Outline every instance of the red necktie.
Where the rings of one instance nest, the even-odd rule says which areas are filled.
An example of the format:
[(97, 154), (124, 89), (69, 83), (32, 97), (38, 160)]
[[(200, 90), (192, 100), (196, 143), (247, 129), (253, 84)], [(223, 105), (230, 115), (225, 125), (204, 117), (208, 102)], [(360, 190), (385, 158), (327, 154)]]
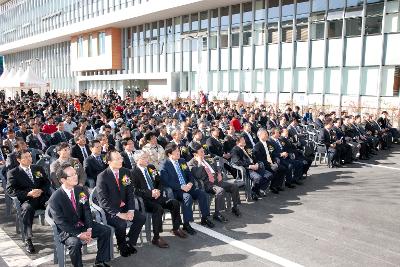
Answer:
[(73, 207), (75, 211), (77, 211), (76, 202), (74, 195), (74, 194), (73, 190), (70, 190), (70, 199)]
[(204, 161), (203, 160), (203, 165), (208, 176), (210, 182), (213, 183), (214, 183), (215, 180), (213, 175), (210, 169)]
[(119, 178), (119, 174), (116, 170), (116, 172), (114, 172), (116, 183), (118, 187), (119, 192), (120, 190)]

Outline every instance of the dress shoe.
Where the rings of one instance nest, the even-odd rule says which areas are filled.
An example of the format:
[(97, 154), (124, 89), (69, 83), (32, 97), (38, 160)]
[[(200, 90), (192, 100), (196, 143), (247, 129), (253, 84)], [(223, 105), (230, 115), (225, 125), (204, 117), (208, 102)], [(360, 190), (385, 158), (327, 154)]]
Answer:
[(302, 182), (298, 180), (297, 179), (294, 183), (298, 185), (303, 185), (303, 182)]
[(296, 188), (296, 186), (290, 183), (286, 183), (286, 185), (285, 183), (286, 187), (291, 188)]
[(241, 214), (240, 210), (236, 207), (232, 207), (232, 212), (235, 216), (240, 217), (241, 215)]
[(136, 248), (132, 244), (128, 243), (128, 249), (131, 255), (132, 254), (136, 254), (137, 252)]
[(275, 194), (279, 194), (279, 190), (276, 188), (270, 188), (271, 193)]
[(258, 197), (256, 193), (252, 192), (251, 195), (251, 199), (254, 201), (258, 201)]
[(112, 267), (110, 265), (104, 262), (99, 262), (101, 263), (96, 263), (92, 266), (95, 267)]
[(121, 247), (123, 248), (119, 248), (120, 254), (122, 257), (128, 257), (132, 254), (131, 253), (128, 247)]
[(187, 233), (191, 235), (195, 235), (197, 232), (191, 227), (189, 223), (186, 224), (185, 223), (182, 229), (187, 232)]
[(180, 238), (187, 238), (187, 234), (182, 230), (180, 228), (176, 230), (171, 230), (171, 233), (176, 236)]
[(201, 223), (200, 224), (204, 226), (207, 226), (209, 228), (213, 228), (215, 226), (214, 223), (213, 223), (207, 218), (205, 217), (201, 219)]
[(167, 242), (163, 239), (161, 237), (157, 239), (152, 238), (154, 239), (152, 239), (152, 244), (159, 247), (160, 248), (169, 248), (169, 246)]
[(30, 254), (31, 254), (35, 253), (35, 249), (34, 247), (31, 239), (27, 239), (25, 243), (25, 250)]
[(260, 198), (265, 197), (266, 196), (266, 192), (264, 190), (260, 190), (257, 192), (257, 196)]
[(229, 221), (221, 214), (219, 213), (217, 213), (213, 215), (213, 219), (221, 223), (224, 223)]

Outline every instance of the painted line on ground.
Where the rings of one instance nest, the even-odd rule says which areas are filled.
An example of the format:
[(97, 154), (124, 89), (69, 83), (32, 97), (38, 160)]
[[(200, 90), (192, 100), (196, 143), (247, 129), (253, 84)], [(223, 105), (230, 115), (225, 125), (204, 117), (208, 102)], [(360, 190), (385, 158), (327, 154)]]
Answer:
[(400, 168), (393, 167), (381, 165), (376, 164), (372, 164), (360, 162), (357, 162), (358, 164), (363, 165), (370, 167), (376, 167), (388, 169), (400, 171)]
[(7, 266), (11, 267), (15, 267), (28, 266), (32, 261), (25, 253), (16, 243), (16, 242), (9, 237), (5, 231), (0, 228), (0, 256), (7, 265)]
[(232, 246), (247, 252), (260, 258), (265, 259), (269, 261), (285, 267), (304, 267), (299, 264), (286, 259), (271, 253), (248, 244), (241, 241), (236, 240), (232, 238), (200, 225), (195, 223), (191, 223), (191, 225), (194, 229), (207, 235), (214, 238), (226, 243)]

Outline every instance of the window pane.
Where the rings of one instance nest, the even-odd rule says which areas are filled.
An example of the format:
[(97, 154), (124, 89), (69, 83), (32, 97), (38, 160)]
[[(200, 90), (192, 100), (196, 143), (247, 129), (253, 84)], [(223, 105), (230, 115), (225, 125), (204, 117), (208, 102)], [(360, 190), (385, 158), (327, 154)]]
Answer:
[(333, 21), (329, 21), (328, 24), (328, 38), (339, 38), (342, 36), (342, 32), (343, 22), (342, 20), (335, 20)]
[(312, 12), (322, 11), (326, 10), (326, 3), (327, 5), (326, 1), (328, 0), (313, 0), (312, 5)]
[(201, 25), (201, 29), (203, 30), (208, 28), (208, 12), (206, 11), (202, 12), (200, 14)]
[(240, 5), (234, 5), (236, 6), (232, 6), (232, 25), (239, 24), (240, 24)]
[(311, 40), (316, 40), (325, 38), (324, 37), (324, 22), (314, 22), (312, 23), (311, 24)]
[(255, 3), (255, 20), (264, 20), (265, 18), (265, 1), (263, 0), (257, 0)]
[(279, 41), (279, 35), (277, 25), (278, 27), (277, 23), (272, 23), (274, 24), (270, 24), (268, 30), (268, 43), (278, 43)]
[(211, 33), (211, 34), (209, 38), (209, 43), (210, 49), (216, 49), (217, 47), (217, 36), (215, 32)]
[(180, 33), (181, 31), (181, 18), (179, 17), (175, 17), (175, 33)]
[(252, 33), (251, 24), (247, 24), (249, 25), (243, 25), (243, 45), (246, 46), (251, 45), (252, 43)]
[(298, 41), (307, 41), (308, 37), (308, 25), (298, 25), (296, 31), (296, 36), (298, 37), (296, 37)]
[(361, 35), (362, 19), (360, 18), (349, 18), (351, 19), (346, 19), (346, 37), (355, 36), (359, 36)]
[(279, 17), (279, 0), (270, 0), (272, 1), (268, 1), (268, 22), (277, 22)]
[(229, 36), (227, 31), (221, 31), (220, 34), (220, 48), (227, 48), (228, 46), (228, 44)]
[(254, 44), (257, 45), (263, 45), (264, 43), (264, 32), (265, 24), (263, 23), (257, 23), (255, 24), (254, 35)]
[(221, 15), (221, 26), (225, 26), (229, 25), (229, 7), (224, 7), (220, 9)]
[(191, 15), (191, 30), (193, 31), (197, 31), (199, 27), (198, 26), (198, 15), (199, 14), (195, 13)]
[(298, 0), (297, 3), (297, 11), (296, 11), (298, 16), (296, 17), (303, 17), (309, 14), (310, 8), (310, 1), (308, 0)]
[(377, 4), (367, 5), (367, 16), (382, 15), (383, 13), (384, 4), (383, 3), (379, 3)]
[(362, 6), (363, 4), (363, 0), (347, 0), (347, 7)]
[(232, 32), (231, 39), (232, 37), (232, 42), (231, 46), (234, 47), (238, 47), (240, 42), (240, 28), (232, 28)]
[(282, 42), (292, 42), (293, 40), (293, 30), (291, 26), (289, 27), (282, 28)]
[(282, 17), (293, 16), (294, 12), (294, 5), (293, 0), (282, 0)]
[(345, 0), (329, 0), (329, 9), (333, 10), (336, 9), (343, 9), (345, 6)]
[(366, 19), (365, 30), (365, 34), (367, 35), (380, 34), (382, 30), (382, 17), (380, 16), (376, 17), (367, 17)]
[(214, 9), (210, 11), (210, 27), (213, 28), (218, 26), (218, 9)]
[(189, 32), (189, 15), (186, 15), (182, 17), (182, 26), (183, 28), (182, 30), (185, 34), (185, 32)]
[(246, 22), (251, 22), (253, 17), (252, 10), (252, 3), (250, 2), (248, 3), (244, 3), (243, 6), (243, 23)]

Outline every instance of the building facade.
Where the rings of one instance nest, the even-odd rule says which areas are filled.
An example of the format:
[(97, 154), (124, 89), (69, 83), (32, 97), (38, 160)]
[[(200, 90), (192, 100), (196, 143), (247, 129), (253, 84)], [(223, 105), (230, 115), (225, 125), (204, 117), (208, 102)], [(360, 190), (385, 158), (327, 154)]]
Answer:
[(158, 97), (197, 97), (199, 91), (208, 92), (209, 98), (277, 103), (293, 102), (303, 106), (312, 104), (334, 106), (389, 107), (399, 107), (400, 55), (400, 33), (399, 0), (217, 0), (130, 0), (18, 0), (0, 1), (0, 52), (4, 57), (5, 69), (25, 67), (29, 64), (39, 76), (50, 81), (51, 88), (64, 92), (85, 92), (98, 96), (106, 89), (115, 88), (121, 95), (126, 95), (136, 88), (148, 90), (147, 95)]

